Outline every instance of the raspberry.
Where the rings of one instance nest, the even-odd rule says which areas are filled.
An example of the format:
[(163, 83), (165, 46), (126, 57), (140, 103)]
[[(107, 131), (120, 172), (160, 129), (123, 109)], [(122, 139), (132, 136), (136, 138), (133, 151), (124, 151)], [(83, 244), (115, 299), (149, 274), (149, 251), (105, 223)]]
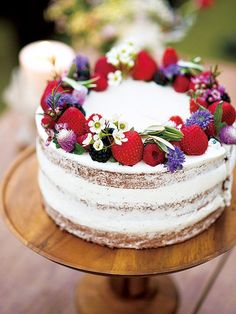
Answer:
[(187, 77), (182, 75), (178, 75), (175, 79), (173, 85), (173, 87), (176, 92), (183, 93), (187, 92), (189, 89), (190, 82), (188, 78)]
[(177, 115), (178, 116), (174, 116), (170, 117), (170, 119), (169, 120), (174, 122), (176, 125), (177, 126), (185, 124), (184, 123), (181, 117)]
[(157, 144), (147, 144), (144, 148), (143, 157), (143, 161), (147, 164), (154, 167), (156, 165), (164, 163), (165, 157), (165, 153), (159, 148)]
[(111, 72), (115, 72), (116, 68), (111, 64), (108, 63), (107, 60), (106, 56), (101, 56), (97, 61), (95, 65), (94, 72), (97, 73), (98, 73), (106, 78), (107, 78), (107, 75)]

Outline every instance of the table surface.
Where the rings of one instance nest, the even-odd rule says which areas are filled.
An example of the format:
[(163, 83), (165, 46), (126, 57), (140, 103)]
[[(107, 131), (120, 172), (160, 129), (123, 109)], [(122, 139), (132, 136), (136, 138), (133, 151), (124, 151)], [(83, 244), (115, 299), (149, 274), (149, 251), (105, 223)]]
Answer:
[[(1, 261), (0, 274), (1, 282), (0, 289), (1, 313), (8, 314), (16, 313), (17, 308), (17, 314), (39, 314), (43, 313), (48, 314), (77, 314), (74, 304), (74, 288), (80, 278), (81, 273), (51, 262), (35, 253), (27, 248), (12, 235), (0, 218), (0, 243), (1, 251), (0, 255)], [(208, 283), (210, 277), (222, 259), (221, 256), (205, 264), (171, 275), (174, 279), (176, 283), (181, 297), (181, 301), (178, 314), (190, 314), (204, 289)], [(233, 292), (236, 288), (236, 283), (234, 274), (235, 270), (236, 251), (235, 248), (225, 266), (222, 270), (201, 309), (198, 314), (235, 314), (236, 303), (236, 299)], [(1, 154), (0, 163), (0, 177), (18, 153), (18, 134), (15, 130), (19, 130), (22, 124), (26, 123), (24, 118), (13, 112), (7, 112), (0, 117), (0, 150)], [(236, 91), (235, 86), (236, 70), (236, 66), (232, 64), (224, 64), (219, 67), (223, 70), (220, 79), (227, 88), (232, 98), (232, 103), (236, 105)]]
[(161, 248), (155, 249), (140, 250), (128, 249), (111, 249), (84, 241), (64, 231), (60, 230), (48, 216), (44, 210), (37, 181), (38, 165), (34, 147), (25, 150), (15, 161), (7, 174), (3, 183), (2, 192), (3, 213), (7, 223), (14, 234), (28, 247), (32, 249), (39, 254), (57, 263), (76, 269), (97, 274), (119, 275), (134, 276), (160, 274), (174, 272), (192, 267), (208, 261), (232, 248), (236, 243), (236, 182), (233, 187), (233, 198), (230, 207), (226, 209), (222, 216), (207, 230), (196, 237), (182, 243)]

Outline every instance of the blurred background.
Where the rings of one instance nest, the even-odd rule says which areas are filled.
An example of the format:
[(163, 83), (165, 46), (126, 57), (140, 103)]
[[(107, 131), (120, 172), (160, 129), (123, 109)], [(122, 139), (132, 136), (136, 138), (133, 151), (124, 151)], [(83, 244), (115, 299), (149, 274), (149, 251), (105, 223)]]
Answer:
[[(222, 71), (221, 81), (227, 88), (235, 105), (236, 101), (235, 81), (236, 77), (236, 25), (235, 20), (236, 0), (103, 0), (37, 0), (12, 1), (3, 1), (0, 12), (0, 149), (1, 153), (0, 164), (0, 179), (11, 161), (25, 145), (35, 140), (33, 115), (38, 103), (33, 104), (32, 108), (24, 105), (31, 96), (28, 89), (33, 88), (23, 82), (19, 83), (18, 71), (23, 65), (19, 61), (19, 53), (24, 46), (32, 42), (45, 39), (60, 41), (72, 47), (77, 52), (84, 52), (92, 58), (108, 49), (115, 43), (130, 37), (135, 37), (159, 58), (165, 46), (170, 45), (176, 47), (180, 55), (191, 57), (200, 56), (210, 64), (219, 64)], [(21, 244), (9, 233), (2, 221), (0, 221), (1, 266), (0, 270), (1, 284), (0, 288), (1, 314), (20, 313), (29, 314), (42, 313), (56, 314), (63, 313), (76, 313), (73, 301), (73, 292), (79, 273), (51, 263), (36, 255)], [(173, 275), (181, 295), (181, 302), (179, 314), (191, 314), (198, 300), (205, 300), (198, 313), (205, 314), (236, 314), (236, 301), (233, 294), (236, 288), (234, 273), (236, 253), (234, 250), (226, 261), (220, 257), (199, 267)], [(215, 279), (215, 285), (209, 289), (209, 281)]]

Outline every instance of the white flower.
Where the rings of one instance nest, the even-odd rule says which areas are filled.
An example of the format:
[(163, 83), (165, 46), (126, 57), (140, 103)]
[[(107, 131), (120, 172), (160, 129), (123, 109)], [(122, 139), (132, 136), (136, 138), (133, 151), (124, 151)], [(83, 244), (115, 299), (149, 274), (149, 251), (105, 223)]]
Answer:
[(115, 71), (114, 73), (112, 72), (108, 74), (108, 82), (109, 86), (119, 86), (121, 83), (123, 78), (122, 77), (122, 72), (119, 70)]
[(93, 146), (96, 151), (99, 151), (103, 149), (104, 145), (101, 139), (98, 139), (98, 140), (94, 142)]
[(118, 130), (123, 131), (121, 132), (126, 132), (128, 129), (128, 123), (124, 121), (118, 121)]
[(93, 140), (96, 141), (100, 139), (100, 138), (99, 134), (94, 134), (93, 136)]
[(86, 138), (82, 143), (83, 146), (87, 146), (91, 144), (92, 138), (93, 138), (91, 133), (88, 133)]
[(115, 144), (122, 145), (122, 142), (127, 142), (128, 140), (125, 136), (123, 132), (122, 131), (114, 130), (112, 134), (112, 135), (114, 139)]
[(99, 118), (98, 114), (97, 116), (96, 114), (91, 121), (89, 121), (88, 125), (90, 129), (91, 132), (94, 133), (100, 133), (105, 127), (105, 119), (103, 118)]

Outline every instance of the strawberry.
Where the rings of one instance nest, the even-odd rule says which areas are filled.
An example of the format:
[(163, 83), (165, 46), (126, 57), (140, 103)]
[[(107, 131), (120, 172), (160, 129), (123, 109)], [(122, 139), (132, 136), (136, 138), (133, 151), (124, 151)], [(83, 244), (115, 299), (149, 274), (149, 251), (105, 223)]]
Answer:
[(206, 135), (202, 129), (197, 125), (194, 125), (190, 126), (186, 126), (181, 129), (182, 132), (184, 136), (180, 143), (182, 151), (187, 155), (200, 155), (204, 154), (207, 149), (208, 145), (208, 139)]
[(177, 126), (185, 124), (184, 123), (181, 117), (177, 115), (175, 116), (170, 117), (170, 119), (169, 120), (174, 122), (176, 125)]
[(187, 92), (189, 89), (190, 81), (187, 77), (182, 75), (178, 75), (175, 79), (173, 85), (173, 87), (176, 92), (183, 93)]
[(122, 145), (114, 144), (112, 147), (112, 153), (114, 158), (123, 165), (132, 166), (136, 164), (140, 161), (142, 160), (143, 150), (143, 143), (141, 138), (137, 131), (128, 131), (124, 133), (126, 137), (128, 140), (127, 142), (123, 142)]
[(58, 84), (60, 84), (59, 81), (55, 80), (51, 81), (49, 81), (44, 91), (40, 101), (42, 109), (44, 110), (44, 112), (48, 110), (49, 107), (47, 103), (47, 99), (50, 94), (52, 94), (53, 89), (54, 90), (57, 90), (58, 93), (60, 93), (64, 92), (64, 89)]
[(135, 80), (139, 80), (150, 81), (154, 76), (158, 68), (156, 61), (151, 57), (149, 53), (143, 50), (139, 52), (136, 59), (136, 62), (133, 69), (132, 76)]
[(163, 58), (162, 61), (162, 65), (163, 63), (164, 67), (166, 67), (170, 65), (175, 64), (178, 62), (178, 56), (175, 49), (170, 47), (168, 47), (164, 52)]
[(93, 88), (93, 90), (98, 91), (98, 92), (106, 90), (108, 86), (108, 84), (107, 80), (105, 76), (99, 73), (94, 73), (92, 76), (92, 78), (97, 78), (97, 80), (93, 83), (96, 84), (96, 87)]
[(69, 107), (60, 117), (57, 123), (67, 123), (69, 129), (73, 130), (76, 135), (83, 135), (85, 132), (86, 121), (85, 117), (81, 112), (80, 110), (74, 107)]
[[(235, 122), (236, 116), (236, 112), (234, 108), (231, 104), (227, 102), (223, 102), (222, 105), (222, 122), (224, 122), (229, 125), (231, 125)], [(219, 103), (220, 102), (216, 102), (212, 104), (208, 107), (208, 109), (212, 114), (214, 114)]]
[(214, 122), (211, 122), (207, 127), (205, 130), (205, 134), (206, 133), (208, 137), (212, 137), (216, 136), (216, 131), (215, 127)]
[(207, 101), (203, 100), (205, 99), (201, 97), (197, 97), (197, 99), (191, 98), (190, 101), (190, 112), (193, 113), (200, 109), (200, 105), (201, 106), (205, 108), (209, 107), (208, 106), (208, 105)]
[(115, 72), (116, 68), (111, 64), (108, 63), (107, 60), (106, 56), (101, 56), (97, 61), (95, 65), (94, 72), (103, 75), (106, 79), (107, 77), (107, 75), (111, 72)]
[(41, 121), (41, 125), (45, 128), (53, 129), (55, 125), (55, 121), (54, 120), (51, 116), (47, 115), (44, 115)]
[(170, 143), (174, 146), (175, 146), (181, 149), (181, 146), (180, 141), (171, 141)]
[(154, 167), (155, 166), (159, 164), (164, 163), (165, 157), (165, 153), (155, 144), (148, 144), (144, 147), (143, 156), (143, 161), (147, 164)]
[(77, 136), (77, 143), (81, 145), (81, 147), (82, 145), (84, 149), (89, 150), (90, 145), (84, 146), (83, 145), (83, 141), (87, 138), (88, 134), (85, 134)]

